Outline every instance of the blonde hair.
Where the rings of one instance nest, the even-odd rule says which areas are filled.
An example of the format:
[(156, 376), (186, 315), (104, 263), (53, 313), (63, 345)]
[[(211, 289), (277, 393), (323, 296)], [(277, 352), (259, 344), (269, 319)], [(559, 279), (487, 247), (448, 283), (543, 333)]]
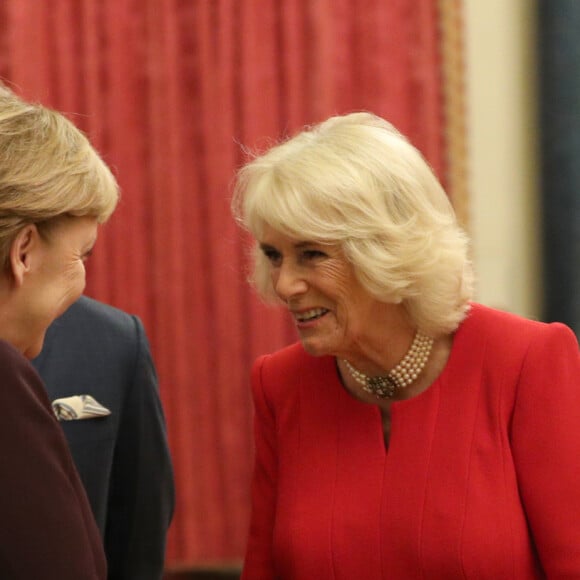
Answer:
[[(433, 336), (451, 332), (456, 329), (468, 310), (473, 291), (473, 275), (468, 253), (468, 239), (459, 226), (448, 198), (431, 169), (417, 149), (387, 121), (370, 113), (360, 112), (331, 118), (305, 130), (250, 161), (238, 173), (232, 201), (232, 212), (239, 223), (259, 239), (265, 224), (289, 236), (299, 239), (341, 245), (358, 278), (371, 295), (384, 302), (402, 303), (418, 328)], [(254, 269), (251, 279), (260, 295), (267, 301), (275, 299), (267, 262), (255, 243)]]
[(119, 196), (118, 186), (115, 177), (85, 136), (75, 125), (61, 114), (41, 105), (26, 102), (0, 83), (0, 262), (6, 269), (10, 245), (17, 232), (27, 224), (36, 223), (41, 231), (48, 231), (56, 219), (66, 216), (83, 216), (94, 217), (101, 223), (105, 222), (115, 209)]

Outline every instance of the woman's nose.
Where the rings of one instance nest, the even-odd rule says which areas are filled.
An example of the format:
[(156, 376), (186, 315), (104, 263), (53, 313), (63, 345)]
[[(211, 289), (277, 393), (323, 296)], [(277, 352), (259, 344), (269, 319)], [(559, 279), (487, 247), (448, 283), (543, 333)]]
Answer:
[(300, 272), (300, 268), (296, 265), (292, 264), (285, 260), (278, 269), (278, 270), (274, 277), (273, 283), (275, 292), (281, 300), (286, 301), (297, 295), (305, 292), (307, 288), (307, 284)]

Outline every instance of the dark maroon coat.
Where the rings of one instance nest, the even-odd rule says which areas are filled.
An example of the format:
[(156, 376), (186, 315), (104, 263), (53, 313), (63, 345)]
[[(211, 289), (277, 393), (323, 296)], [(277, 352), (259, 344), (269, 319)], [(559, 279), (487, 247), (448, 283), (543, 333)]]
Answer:
[(0, 339), (0, 458), (1, 464), (0, 487), (0, 578), (15, 580), (104, 580), (106, 576), (106, 565), (101, 540), (85, 492), (73, 463), (63, 432), (54, 416), (42, 381), (30, 363), (11, 345)]

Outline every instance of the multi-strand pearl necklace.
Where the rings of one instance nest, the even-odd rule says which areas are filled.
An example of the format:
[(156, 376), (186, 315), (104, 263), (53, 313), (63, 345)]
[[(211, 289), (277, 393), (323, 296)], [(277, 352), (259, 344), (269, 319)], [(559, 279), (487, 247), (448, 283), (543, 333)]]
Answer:
[(395, 395), (396, 391), (407, 387), (415, 381), (425, 367), (433, 345), (434, 339), (417, 331), (409, 350), (400, 362), (384, 376), (375, 376), (371, 377), (363, 373), (354, 367), (345, 359), (342, 360), (353, 379), (361, 385), (365, 391), (380, 399), (390, 399)]

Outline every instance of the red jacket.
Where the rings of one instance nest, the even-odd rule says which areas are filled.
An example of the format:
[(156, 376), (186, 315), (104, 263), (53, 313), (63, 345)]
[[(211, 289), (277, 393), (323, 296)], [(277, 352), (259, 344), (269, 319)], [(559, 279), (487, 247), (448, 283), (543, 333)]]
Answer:
[(390, 445), (385, 449), (379, 408), (353, 399), (342, 386), (333, 357), (311, 358), (298, 344), (259, 359), (253, 369), (252, 382), (255, 405), (256, 462), (253, 486), (253, 514), (243, 578), (247, 580), (285, 579), (316, 580), (388, 579), (393, 580), (509, 580), (580, 578), (580, 357), (575, 336), (564, 324), (541, 324), (475, 304), (455, 335), (451, 355), (442, 374), (429, 389), (413, 399), (392, 403)]

